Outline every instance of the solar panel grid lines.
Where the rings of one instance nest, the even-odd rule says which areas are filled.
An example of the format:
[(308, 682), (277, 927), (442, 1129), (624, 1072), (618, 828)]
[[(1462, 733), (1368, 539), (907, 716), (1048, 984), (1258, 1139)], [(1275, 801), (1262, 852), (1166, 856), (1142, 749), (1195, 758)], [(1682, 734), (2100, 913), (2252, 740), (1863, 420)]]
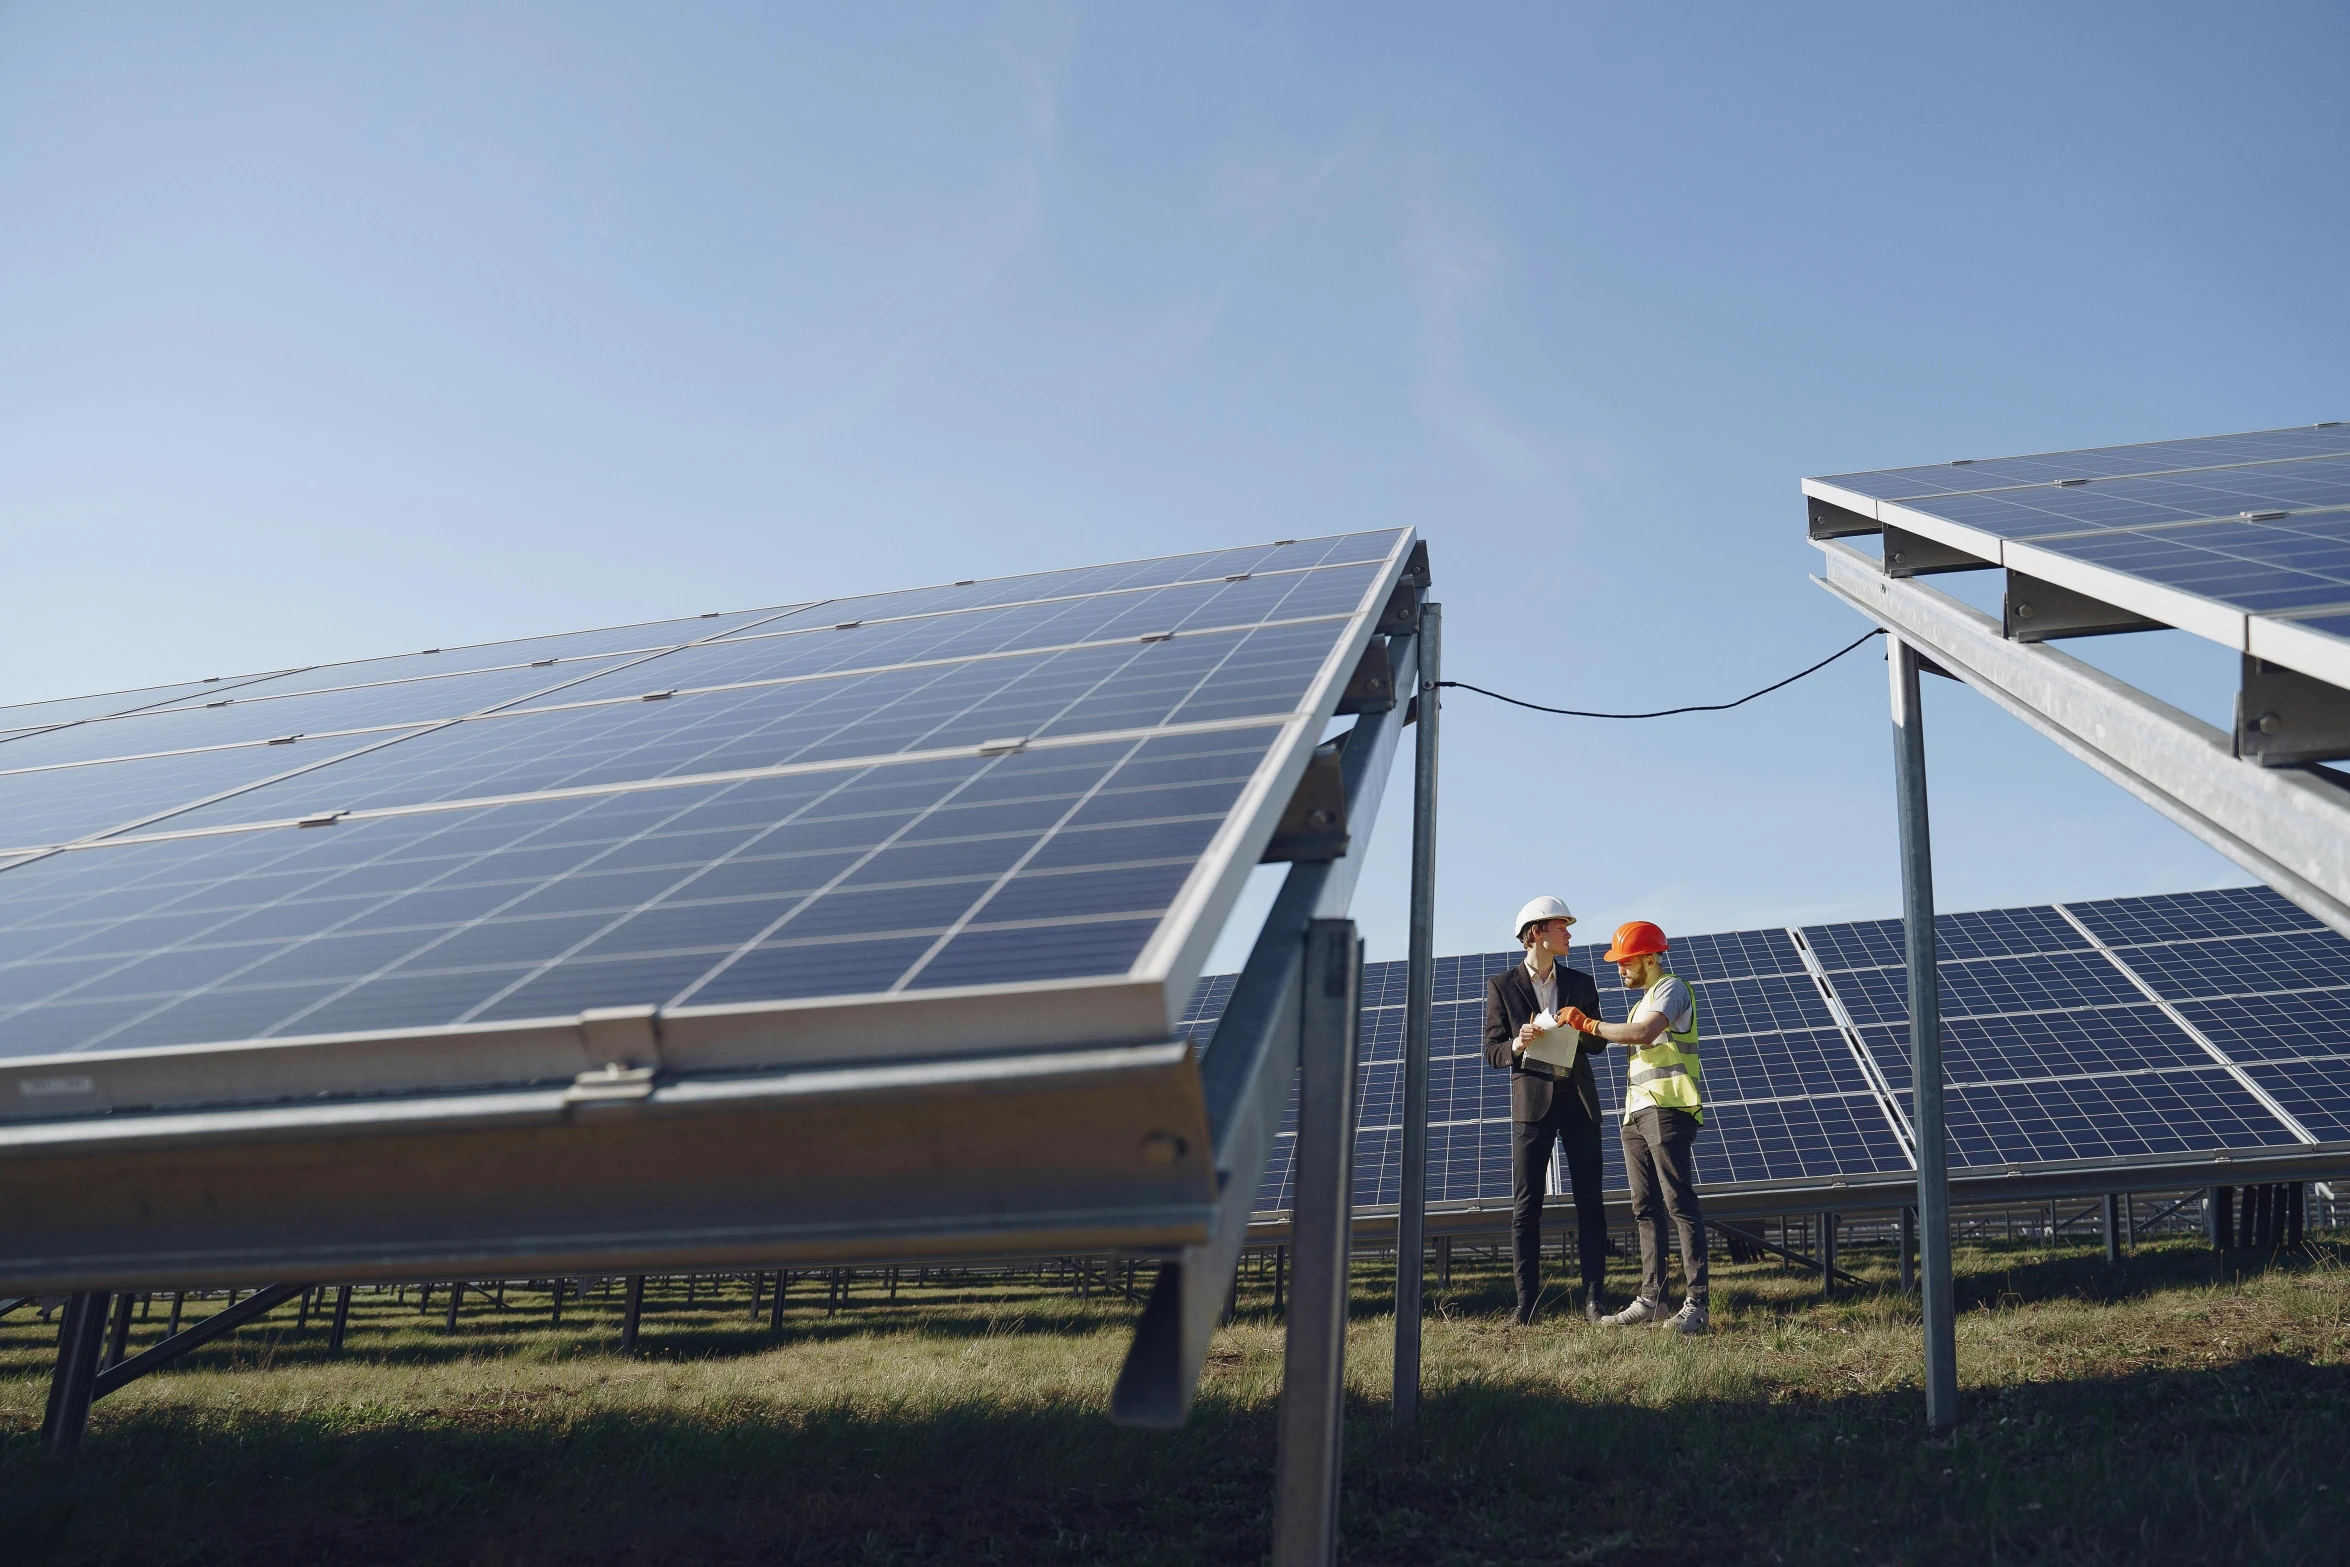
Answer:
[[(496, 794), (411, 789), (391, 805), (342, 798), (360, 768), (413, 777), (440, 735), (489, 716), (406, 731), (333, 765), (239, 771), (268, 748), (214, 747), (164, 761), (183, 781), (235, 758), (221, 784), (126, 823), (118, 812), (57, 855), (0, 853), (0, 1057), (66, 1053), (116, 1065), (166, 1048), (239, 1049), (247, 1041), (382, 1045), (464, 1029), (513, 1038), (600, 1006), (657, 1006), (692, 1059), (723, 1066), (737, 1046), (795, 1060), (855, 1036), (840, 1007), (935, 995), (940, 1004), (1081, 991), (1098, 1002), (1051, 1002), (1053, 1029), (1163, 1033), (1189, 974), (1145, 949), (1170, 924), (1213, 914), (1212, 888), (1246, 871), (1232, 861), (1279, 782), (1302, 763), (1412, 541), (1401, 531), (1367, 536), (1380, 560), (1364, 569), (1365, 535), (1313, 547), (1350, 557), (1317, 575), (1300, 552), (1250, 554), (1193, 605), (1257, 605), (1255, 625), (1200, 618), (1036, 689), (1015, 725), (959, 699), (906, 716), (905, 737), (936, 736), (960, 711), (970, 732), (933, 751), (843, 752), (782, 765), (677, 773), (741, 749), (656, 746), (642, 725), (700, 724), (693, 691), (664, 674), (621, 674), (678, 691), (669, 701), (600, 703), (639, 722), (631, 747), (592, 764), (593, 782), (549, 788), (503, 764)], [(554, 670), (535, 658), (496, 675), (529, 683), (498, 692), (501, 725), (534, 721), (504, 709), (566, 707), (575, 688), (622, 669), (605, 648)], [(479, 671), (365, 683), (315, 672), (271, 704), (479, 687)], [(693, 648), (807, 613), (835, 622), (839, 600), (694, 626)], [(133, 775), (156, 759), (127, 759), (82, 772)], [(896, 1026), (938, 1045), (919, 1007)]]
[[(273, 679), (290, 671), (267, 671), (238, 677), (212, 679), (88, 696), (21, 703), (0, 707), (0, 744), (44, 733), (95, 718), (119, 716), (164, 706), (183, 699), (211, 698), (257, 682)], [(136, 697), (149, 698), (144, 701), (124, 701)]]
[(1876, 1057), (1865, 1047), (1859, 1027), (1801, 929), (1788, 926), (1787, 935), (1835, 1023), (1842, 1042), (1878, 1100), (1905, 1161), (1915, 1169), (1917, 1138), (1908, 1107), (1894, 1090)]
[(2020, 485), (2049, 484), (2064, 478), (2110, 479), (2123, 476), (2205, 472), (2213, 469), (2284, 462), (2350, 454), (2350, 423), (2331, 422), (2273, 430), (2063, 451), (2015, 457), (1968, 460), (1826, 476), (1821, 481), (1867, 491), (1882, 499), (1918, 498)]
[[(460, 720), (452, 718), (423, 726), (396, 730), (373, 742), (289, 769), (280, 769), (192, 799), (183, 798), (175, 808), (154, 810), (113, 825), (86, 832), (66, 842), (85, 842), (130, 834), (157, 822), (220, 803), (255, 790), (282, 783), (440, 729), (447, 728)], [(76, 801), (87, 802), (95, 797), (83, 792), (88, 786), (78, 777), (71, 781), (71, 794)], [(118, 761), (170, 760), (175, 769), (184, 769), (188, 764), (184, 756), (177, 758), (123, 758)], [(551, 686), (540, 686), (541, 691), (560, 689), (582, 677), (574, 675)], [(0, 809), (6, 809), (5, 794), (0, 792)], [(0, 778), (0, 791), (4, 791), (9, 779)], [(166, 774), (156, 780), (160, 785), (170, 774)], [(22, 774), (18, 777), (39, 778), (34, 774)], [(508, 705), (501, 700), (492, 707)]]
[(2159, 1007), (2167, 1018), (2214, 1060), (2224, 1066), (2237, 1082), (2304, 1143), (2316, 1143), (2319, 1139), (2210, 1038), (2166, 998), (2120, 955), (2063, 904), (2055, 907), (2148, 1001)]
[(2149, 460), (2146, 449), (2128, 448), (1804, 480), (1809, 497), (1942, 542), (1971, 556), (2338, 685), (2350, 685), (2350, 445), (2340, 424), (2174, 444), (2168, 455)]

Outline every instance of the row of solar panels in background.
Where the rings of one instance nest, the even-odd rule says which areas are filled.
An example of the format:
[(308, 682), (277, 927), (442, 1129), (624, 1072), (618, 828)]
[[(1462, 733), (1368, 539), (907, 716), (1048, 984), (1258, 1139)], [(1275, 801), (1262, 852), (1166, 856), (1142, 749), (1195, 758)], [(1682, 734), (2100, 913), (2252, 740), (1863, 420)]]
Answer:
[[(2263, 887), (2067, 905), (2079, 925), (2051, 906), (1945, 914), (1938, 921), (1951, 1165), (1962, 1169), (2281, 1146), (2302, 1140), (2278, 1108), (2322, 1142), (2350, 1139), (2350, 945)], [(1677, 939), (1670, 962), (1699, 994), (1707, 1117), (1696, 1155), (1707, 1184), (1768, 1182), (1907, 1171), (1909, 1068), (1901, 922), (1869, 921), (1789, 930), (1757, 930)], [(1428, 1201), (1502, 1201), (1511, 1193), (1508, 1074), (1488, 1067), (1481, 1050), (1485, 980), (1521, 957), (1508, 951), (1439, 959), (1432, 1024)], [(1404, 964), (1366, 967), (1355, 1195), (1365, 1205), (1399, 1200)], [(1260, 1188), (1260, 1211), (1288, 1207), (1291, 1120)], [(1229, 975), (1202, 983), (1187, 1026), (1204, 1035), (1229, 999)], [(1571, 962), (1596, 972), (1605, 1017), (1623, 1019), (1629, 1003), (1609, 966), (1579, 952)], [(1602, 1105), (1621, 1106), (1623, 1052), (1597, 1060)], [(1858, 1052), (1804, 959), (1807, 946), (1857, 1031)], [(1617, 1139), (1602, 1137), (1610, 1189), (1624, 1185)], [(2170, 1010), (2150, 1000), (2122, 966), (2140, 976)]]

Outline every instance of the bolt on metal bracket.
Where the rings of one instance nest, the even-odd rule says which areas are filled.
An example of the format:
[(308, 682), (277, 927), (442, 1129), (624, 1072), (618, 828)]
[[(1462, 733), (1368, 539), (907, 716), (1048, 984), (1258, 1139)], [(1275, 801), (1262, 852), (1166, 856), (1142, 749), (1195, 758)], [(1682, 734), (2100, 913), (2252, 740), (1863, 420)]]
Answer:
[(2234, 755), (2266, 766), (2279, 767), (2350, 758), (2350, 691), (2282, 666), (2244, 654), (2234, 725)]
[(1343, 735), (1317, 747), (1261, 858), (1262, 863), (1323, 863), (1344, 857), (1350, 843), (1341, 757), (1344, 740)]

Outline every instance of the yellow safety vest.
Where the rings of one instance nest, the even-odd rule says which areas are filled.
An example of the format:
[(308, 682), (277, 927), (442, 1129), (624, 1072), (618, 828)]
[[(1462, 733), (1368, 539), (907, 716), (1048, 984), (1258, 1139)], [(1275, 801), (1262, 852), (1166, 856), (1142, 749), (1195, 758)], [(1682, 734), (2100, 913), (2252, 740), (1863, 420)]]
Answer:
[[(1649, 1045), (1634, 1050), (1631, 1059), (1622, 1119), (1629, 1122), (1640, 1110), (1651, 1106), (1689, 1111), (1702, 1125), (1701, 1072), (1698, 1050), (1699, 1034), (1694, 988), (1690, 986), (1691, 1005), (1687, 1030), (1666, 1032)], [(1660, 974), (1658, 983), (1677, 976)]]

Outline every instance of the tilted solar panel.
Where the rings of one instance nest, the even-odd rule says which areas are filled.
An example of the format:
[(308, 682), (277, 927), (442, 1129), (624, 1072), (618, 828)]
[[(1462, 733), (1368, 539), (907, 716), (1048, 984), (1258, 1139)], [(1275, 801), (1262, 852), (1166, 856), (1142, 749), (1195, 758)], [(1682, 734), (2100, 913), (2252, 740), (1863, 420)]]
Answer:
[[(2215, 438), (1805, 479), (1805, 494), (1840, 520), (1814, 523), (1831, 535), (1889, 526), (1949, 546), (1968, 558), (2020, 574), (2011, 594), (2009, 633), (2032, 638), (2033, 599), (2047, 582), (2134, 615), (2213, 638), (2235, 649), (2336, 684), (2350, 681), (2350, 442), (2350, 424), (2330, 424)], [(2108, 616), (2082, 622), (2100, 630), (2130, 629)]]
[[(0, 1117), (140, 1105), (140, 1070), (172, 1051), (171, 1099), (188, 1101), (187, 1049), (266, 1050), (286, 1093), (305, 1091), (290, 1042), (334, 1050), (449, 1029), (478, 1037), (476, 1082), (541, 1080), (549, 1067), (529, 1050), (499, 1066), (497, 1039), (602, 1008), (649, 1008), (706, 1067), (1166, 1036), (1204, 952), (1400, 572), (1409, 533), (1379, 532), (449, 650), (29, 709), (0, 762), (0, 1061), (73, 1057), (87, 1090), (17, 1099)], [(1005, 998), (1070, 985), (1086, 991), (1042, 1016)]]

